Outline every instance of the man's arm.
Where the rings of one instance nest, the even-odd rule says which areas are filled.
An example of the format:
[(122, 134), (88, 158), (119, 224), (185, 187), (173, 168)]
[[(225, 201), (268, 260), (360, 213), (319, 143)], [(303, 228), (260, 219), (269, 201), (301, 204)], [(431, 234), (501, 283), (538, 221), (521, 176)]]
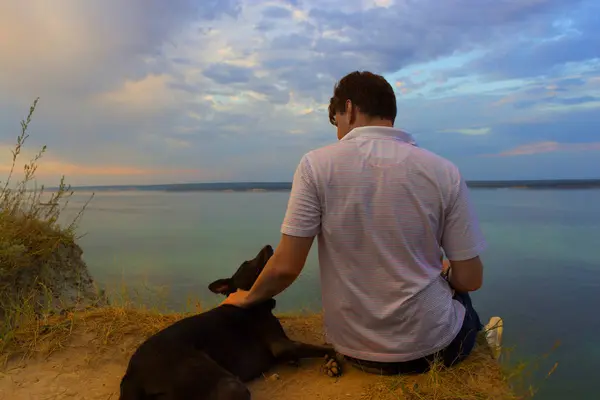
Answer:
[(480, 257), (477, 256), (471, 259), (459, 261), (451, 261), (451, 267), (448, 272), (448, 280), (452, 288), (458, 292), (469, 292), (478, 290), (482, 286), (483, 276), (483, 266)]
[(321, 226), (321, 207), (313, 173), (307, 156), (304, 156), (300, 162), (294, 175), (290, 196), (285, 216), (281, 228), (282, 235), (281, 240), (274, 253), (250, 291), (246, 299), (246, 304), (250, 305), (276, 296), (292, 284), (302, 271), (311, 248), (315, 236), (319, 233)]
[(442, 247), (451, 263), (448, 279), (451, 287), (459, 292), (477, 291), (482, 285), (483, 279), (483, 266), (479, 255), (486, 248), (486, 243), (473, 207), (471, 203), (466, 183), (460, 175), (459, 181), (450, 205), (446, 211), (442, 241)]
[(246, 301), (247, 305), (255, 304), (273, 297), (279, 294), (295, 281), (300, 274), (304, 266), (315, 237), (296, 237), (282, 234), (281, 240), (274, 253), (267, 263), (265, 267), (250, 291)]

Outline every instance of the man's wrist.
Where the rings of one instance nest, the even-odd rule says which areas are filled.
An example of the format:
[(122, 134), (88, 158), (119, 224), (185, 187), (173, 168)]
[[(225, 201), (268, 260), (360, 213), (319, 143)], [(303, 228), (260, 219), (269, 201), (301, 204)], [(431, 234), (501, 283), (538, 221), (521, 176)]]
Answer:
[(266, 275), (259, 278), (248, 294), (246, 301), (249, 305), (254, 305), (273, 298), (284, 290), (294, 281), (295, 277), (290, 274), (281, 273), (277, 273), (271, 270), (262, 272)]
[(263, 301), (263, 298), (262, 300), (260, 295), (259, 297), (254, 290), (254, 293), (251, 289), (248, 294), (244, 303), (244, 307), (249, 307), (257, 304)]

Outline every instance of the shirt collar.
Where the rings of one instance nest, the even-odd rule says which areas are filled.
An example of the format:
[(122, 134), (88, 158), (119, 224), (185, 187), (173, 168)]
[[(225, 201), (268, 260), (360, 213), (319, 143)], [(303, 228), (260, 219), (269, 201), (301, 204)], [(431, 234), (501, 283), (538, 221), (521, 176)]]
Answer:
[(382, 138), (388, 137), (389, 138), (393, 138), (415, 146), (418, 145), (412, 135), (397, 128), (378, 126), (365, 126), (363, 127), (358, 127), (353, 129), (340, 140), (350, 140), (359, 137)]

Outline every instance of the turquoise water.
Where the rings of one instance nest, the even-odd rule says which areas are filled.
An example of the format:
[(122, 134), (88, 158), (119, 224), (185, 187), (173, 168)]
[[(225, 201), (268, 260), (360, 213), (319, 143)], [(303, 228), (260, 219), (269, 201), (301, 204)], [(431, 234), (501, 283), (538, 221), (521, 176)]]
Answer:
[[(600, 319), (595, 308), (600, 304), (600, 263), (597, 251), (600, 246), (600, 190), (543, 191), (502, 189), (495, 190), (480, 189), (471, 191), (489, 246), (483, 257), (485, 268), (484, 288), (473, 294), (474, 304), (485, 322), (493, 315), (503, 316), (505, 324), (504, 346), (516, 348), (511, 360), (540, 356), (550, 351), (557, 340), (562, 344), (542, 362), (537, 377), (542, 379), (557, 361), (559, 367), (549, 379), (540, 381), (541, 388), (537, 398), (550, 400), (567, 398), (584, 399), (597, 398), (597, 378), (600, 367)], [(85, 259), (98, 282), (112, 287), (123, 281), (130, 287), (147, 283), (152, 286), (161, 285), (169, 288), (168, 307), (183, 308), (189, 296), (213, 305), (221, 299), (208, 291), (207, 286), (212, 280), (229, 276), (243, 260), (251, 258), (266, 242), (277, 246), (280, 225), (288, 199), (288, 193), (230, 193), (208, 192), (175, 193), (153, 192), (121, 192), (117, 193), (97, 193), (81, 222), (80, 233), (87, 233), (80, 239)], [(316, 243), (303, 273), (297, 282), (278, 298), (278, 309), (319, 308), (320, 296)], [(82, 204), (88, 194), (77, 194), (71, 203), (75, 207)]]

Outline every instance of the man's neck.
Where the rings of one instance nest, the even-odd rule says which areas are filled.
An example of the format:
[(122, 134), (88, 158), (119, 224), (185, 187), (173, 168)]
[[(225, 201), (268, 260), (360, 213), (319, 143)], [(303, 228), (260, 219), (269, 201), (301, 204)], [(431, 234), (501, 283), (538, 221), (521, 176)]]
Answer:
[(345, 135), (338, 139), (341, 140), (349, 133), (353, 130), (357, 128), (367, 128), (371, 127), (384, 128), (394, 128), (394, 123), (388, 119), (376, 118), (370, 118), (367, 120), (359, 118), (356, 122), (357, 122)]
[(394, 128), (393, 124), (390, 120), (380, 119), (372, 119), (367, 122), (354, 125), (351, 130), (339, 140), (348, 135), (353, 130), (357, 128), (379, 127), (392, 128)]
[(393, 122), (387, 119), (375, 118), (371, 118), (371, 119), (363, 121), (357, 121), (357, 124), (352, 128), (367, 127), (386, 127), (393, 128)]

